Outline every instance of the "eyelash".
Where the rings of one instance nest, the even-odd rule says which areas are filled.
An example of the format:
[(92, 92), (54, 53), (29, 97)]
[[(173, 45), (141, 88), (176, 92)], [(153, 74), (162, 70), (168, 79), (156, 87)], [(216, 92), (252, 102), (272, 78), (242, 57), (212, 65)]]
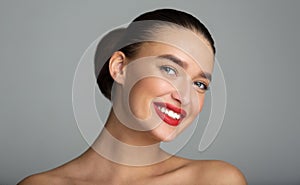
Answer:
[[(175, 75), (176, 77), (177, 73), (177, 70), (173, 67), (165, 65), (161, 66), (160, 65), (160, 70), (161, 70), (167, 73), (168, 75), (173, 76)], [(170, 73), (172, 70), (174, 74), (170, 74)]]
[(196, 87), (200, 89), (200, 91), (205, 91), (209, 90), (209, 88), (205, 83), (198, 81), (197, 81), (193, 83), (195, 86), (198, 86)]
[[(168, 75), (173, 76), (177, 76), (178, 72), (177, 71), (174, 67), (166, 65), (162, 65), (164, 66), (160, 66), (160, 70), (161, 70), (167, 73)], [(205, 83), (204, 83), (200, 81), (196, 81), (192, 83), (194, 84), (192, 85), (195, 85), (198, 89), (200, 91), (204, 91), (204, 92), (208, 90), (209, 90), (208, 84), (207, 86)], [(173, 71), (174, 74), (169, 74), (171, 70), (172, 71)]]

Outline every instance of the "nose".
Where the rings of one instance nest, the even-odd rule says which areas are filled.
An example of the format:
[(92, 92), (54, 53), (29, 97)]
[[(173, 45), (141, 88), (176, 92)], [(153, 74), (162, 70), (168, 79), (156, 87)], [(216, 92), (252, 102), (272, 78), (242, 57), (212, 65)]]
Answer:
[(182, 85), (182, 86), (174, 90), (171, 94), (172, 98), (179, 102), (181, 105), (185, 105), (190, 103), (191, 99), (191, 86), (189, 84), (185, 83), (187, 85)]

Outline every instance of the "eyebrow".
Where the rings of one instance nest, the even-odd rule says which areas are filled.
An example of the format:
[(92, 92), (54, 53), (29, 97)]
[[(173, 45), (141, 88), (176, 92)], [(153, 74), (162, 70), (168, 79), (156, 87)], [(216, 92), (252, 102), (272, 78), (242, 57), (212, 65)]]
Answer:
[[(184, 62), (180, 59), (173, 55), (169, 54), (164, 54), (166, 55), (159, 55), (158, 58), (165, 59), (169, 60), (185, 69), (186, 69), (187, 65), (188, 64)], [(212, 77), (210, 73), (206, 73), (202, 71), (197, 75), (203, 78), (208, 79), (210, 82), (212, 78)]]

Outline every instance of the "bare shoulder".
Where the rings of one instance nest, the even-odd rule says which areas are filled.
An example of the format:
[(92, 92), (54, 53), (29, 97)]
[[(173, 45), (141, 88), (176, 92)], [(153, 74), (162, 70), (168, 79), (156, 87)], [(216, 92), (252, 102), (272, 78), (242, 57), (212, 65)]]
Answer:
[(218, 160), (196, 160), (198, 161), (193, 161), (189, 163), (189, 170), (193, 172), (190, 172), (197, 177), (197, 181), (205, 183), (205, 184), (209, 182), (210, 183), (224, 185), (246, 185), (247, 183), (245, 178), (242, 172), (236, 167), (226, 162)]
[(63, 184), (66, 185), (70, 184), (71, 181), (68, 179), (61, 176), (54, 175), (50, 173), (46, 172), (43, 173), (35, 174), (27, 177), (18, 183), (17, 185), (59, 185)]
[(76, 160), (72, 160), (72, 161), (66, 163), (60, 166), (50, 170), (43, 172), (31, 175), (27, 177), (18, 183), (17, 185), (65, 185), (74, 184), (74, 177), (73, 173), (74, 169), (74, 165), (76, 168)]

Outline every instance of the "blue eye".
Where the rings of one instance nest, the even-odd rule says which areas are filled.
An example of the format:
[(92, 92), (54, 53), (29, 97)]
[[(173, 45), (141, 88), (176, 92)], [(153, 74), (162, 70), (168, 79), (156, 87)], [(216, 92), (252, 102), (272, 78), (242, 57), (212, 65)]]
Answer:
[(195, 84), (201, 91), (205, 91), (208, 90), (208, 86), (205, 84), (199, 81), (195, 81), (197, 82), (194, 82), (194, 86)]
[(168, 66), (161, 66), (160, 69), (161, 70), (168, 74), (169, 75), (174, 76), (172, 75), (177, 75), (177, 72), (175, 68)]

